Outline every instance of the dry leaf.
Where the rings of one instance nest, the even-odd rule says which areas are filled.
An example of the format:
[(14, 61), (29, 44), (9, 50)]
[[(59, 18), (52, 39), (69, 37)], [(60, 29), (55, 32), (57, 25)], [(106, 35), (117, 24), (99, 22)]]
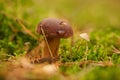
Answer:
[(52, 64), (48, 64), (48, 65), (43, 66), (42, 70), (46, 73), (49, 74), (53, 74), (57, 72), (58, 71), (58, 67), (56, 65)]
[(80, 37), (88, 41), (90, 41), (89, 35), (86, 33), (82, 33), (81, 32)]
[(28, 59), (23, 57), (24, 58), (20, 58), (20, 65), (24, 68), (33, 68), (34, 66), (30, 63)]

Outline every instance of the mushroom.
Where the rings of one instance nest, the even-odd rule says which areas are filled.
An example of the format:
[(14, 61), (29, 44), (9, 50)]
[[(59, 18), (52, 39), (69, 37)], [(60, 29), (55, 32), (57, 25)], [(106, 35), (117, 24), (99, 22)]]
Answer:
[(44, 45), (45, 43), (44, 48), (42, 58), (57, 58), (58, 56), (58, 52), (60, 40), (60, 38), (67, 38), (72, 36), (73, 35), (73, 31), (70, 25), (66, 22), (62, 20), (51, 18), (47, 18), (43, 20), (38, 24), (38, 25), (36, 29), (36, 31), (38, 34), (42, 34), (43, 35), (45, 40), (44, 43), (45, 41)]

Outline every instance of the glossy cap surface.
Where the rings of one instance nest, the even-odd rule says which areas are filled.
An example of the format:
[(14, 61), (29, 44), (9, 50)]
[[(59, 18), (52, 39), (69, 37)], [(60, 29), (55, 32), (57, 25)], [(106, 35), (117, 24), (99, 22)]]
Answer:
[(73, 31), (70, 25), (71, 24), (69, 24), (66, 22), (62, 20), (51, 18), (47, 18), (43, 20), (38, 24), (36, 31), (38, 32), (36, 33), (42, 34), (41, 27), (43, 29), (46, 36), (46, 37), (55, 38), (53, 37), (58, 38), (67, 38), (73, 35)]

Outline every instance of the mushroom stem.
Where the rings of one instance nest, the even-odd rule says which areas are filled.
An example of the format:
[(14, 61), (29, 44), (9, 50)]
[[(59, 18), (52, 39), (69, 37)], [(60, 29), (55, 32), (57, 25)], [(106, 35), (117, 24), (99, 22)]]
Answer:
[[(45, 41), (44, 44), (44, 51), (42, 57), (45, 58), (46, 57), (47, 58), (51, 57), (56, 58), (58, 57), (58, 52), (60, 40), (60, 38), (50, 38), (46, 37), (47, 41), (47, 43)], [(51, 54), (50, 52), (51, 49)], [(52, 57), (51, 55), (52, 52)], [(49, 49), (50, 47), (50, 51)], [(47, 44), (48, 43), (48, 46)]]

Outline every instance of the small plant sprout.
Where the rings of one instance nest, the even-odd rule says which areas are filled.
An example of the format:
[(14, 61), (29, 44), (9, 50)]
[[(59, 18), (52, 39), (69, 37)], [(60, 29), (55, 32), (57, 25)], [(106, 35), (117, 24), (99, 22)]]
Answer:
[[(89, 42), (90, 42), (90, 39), (88, 34), (86, 33), (81, 33), (80, 36), (81, 38)], [(87, 60), (88, 48), (88, 43), (86, 41), (86, 49), (84, 54), (84, 58), (82, 59)]]

